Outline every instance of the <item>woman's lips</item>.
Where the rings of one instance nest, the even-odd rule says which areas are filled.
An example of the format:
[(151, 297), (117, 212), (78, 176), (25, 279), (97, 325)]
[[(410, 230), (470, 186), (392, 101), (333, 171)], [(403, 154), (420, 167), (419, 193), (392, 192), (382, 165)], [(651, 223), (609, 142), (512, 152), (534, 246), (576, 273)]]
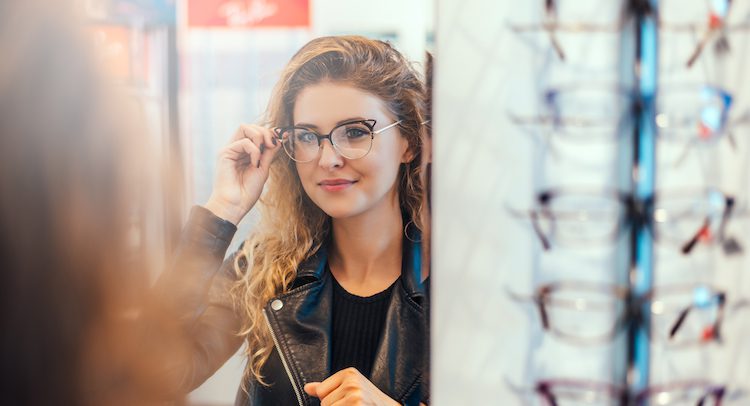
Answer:
[(336, 179), (332, 180), (325, 180), (320, 182), (319, 185), (322, 189), (326, 191), (333, 192), (344, 190), (352, 186), (356, 181), (347, 180), (341, 179)]

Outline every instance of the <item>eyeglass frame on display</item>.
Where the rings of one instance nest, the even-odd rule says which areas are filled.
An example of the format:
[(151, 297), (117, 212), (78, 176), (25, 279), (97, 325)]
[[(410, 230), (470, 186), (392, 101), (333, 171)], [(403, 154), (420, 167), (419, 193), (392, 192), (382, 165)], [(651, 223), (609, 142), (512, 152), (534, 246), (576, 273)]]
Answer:
[[(734, 400), (745, 396), (744, 391), (740, 390), (729, 391), (726, 385), (718, 385), (701, 379), (678, 381), (647, 387), (633, 395), (624, 387), (610, 383), (579, 379), (570, 379), (562, 378), (537, 380), (532, 388), (523, 388), (512, 383), (506, 377), (505, 384), (518, 396), (535, 394), (547, 405), (559, 405), (558, 397), (554, 393), (556, 388), (588, 390), (588, 393), (605, 393), (609, 397), (603, 400), (618, 400), (618, 406), (642, 406), (657, 394), (673, 393), (682, 390), (701, 389), (701, 396), (696, 401), (696, 406), (702, 406), (706, 400), (714, 399), (713, 406), (719, 406), (725, 398), (729, 397), (729, 400)], [(589, 403), (594, 403), (587, 400), (582, 401)]]
[[(621, 30), (627, 15), (622, 16), (619, 23), (614, 25), (586, 23), (585, 22), (567, 23), (559, 23), (557, 16), (557, 0), (544, 0), (544, 20), (538, 24), (523, 24), (507, 23), (508, 28), (512, 31), (516, 33), (531, 31), (546, 31), (553, 49), (558, 57), (561, 61), (566, 61), (566, 55), (562, 46), (557, 39), (556, 32), (604, 32), (615, 33)], [(623, 5), (630, 3), (630, 0), (624, 0)]]
[[(605, 25), (582, 22), (568, 23), (560, 23), (557, 18), (557, 7), (556, 0), (544, 0), (544, 17), (542, 22), (537, 24), (517, 24), (509, 23), (508, 26), (512, 31), (517, 33), (529, 31), (546, 31), (553, 49), (561, 61), (566, 61), (566, 55), (562, 46), (557, 39), (556, 33), (565, 31), (570, 32), (617, 32), (621, 31), (627, 20), (628, 15), (634, 14), (634, 10), (640, 9), (645, 10), (641, 13), (651, 13), (651, 7), (647, 1), (641, 0), (623, 0), (623, 14), (617, 24)], [(732, 9), (732, 0), (726, 0), (726, 10), (723, 16), (718, 16), (710, 10), (708, 22), (704, 25), (700, 23), (674, 24), (659, 19), (658, 25), (660, 30), (671, 31), (689, 31), (694, 33), (701, 29), (705, 29), (703, 36), (697, 44), (685, 63), (686, 68), (691, 68), (702, 53), (704, 48), (716, 33), (720, 33), (716, 48), (720, 53), (730, 50), (726, 32), (736, 30), (750, 30), (750, 22), (728, 26), (726, 22)]]
[[(633, 114), (639, 107), (636, 100), (629, 91), (617, 86), (609, 85), (598, 86), (584, 85), (574, 85), (566, 87), (550, 88), (543, 92), (543, 104), (548, 113), (532, 116), (523, 116), (508, 111), (507, 115), (514, 124), (520, 126), (551, 126), (551, 135), (564, 134), (567, 128), (606, 127), (611, 128), (611, 137), (603, 140), (611, 142), (622, 136), (625, 124), (632, 121)], [(601, 90), (627, 101), (627, 105), (616, 115), (609, 119), (563, 116), (559, 114), (560, 108), (556, 102), (558, 95), (576, 91), (581, 89), (594, 90)], [(726, 136), (731, 147), (736, 151), (737, 143), (732, 130), (741, 125), (750, 124), (750, 111), (741, 114), (736, 118), (730, 120), (730, 112), (733, 102), (733, 95), (721, 87), (708, 84), (682, 85), (682, 88), (697, 87), (699, 95), (708, 92), (724, 101), (717, 130), (711, 132), (710, 136), (704, 136), (697, 130), (695, 136), (685, 139), (685, 147), (673, 164), (678, 165), (684, 160), (691, 147), (697, 143), (717, 142)], [(670, 120), (665, 114), (657, 111), (655, 118), (657, 128), (659, 128), (659, 139), (668, 142), (675, 138), (661, 135)], [(571, 142), (579, 142), (583, 139), (589, 141), (599, 139), (590, 137), (566, 137), (561, 135), (557, 138)], [(705, 122), (704, 115), (707, 105), (701, 107), (696, 120), (698, 126)], [(715, 125), (708, 125), (703, 127), (713, 128)]]
[[(671, 293), (688, 292), (692, 290), (695, 298), (700, 288), (705, 301), (712, 305), (715, 299), (718, 314), (711, 327), (710, 335), (681, 346), (701, 345), (711, 342), (721, 342), (721, 327), (725, 317), (727, 303), (726, 292), (705, 284), (683, 285), (675, 285), (652, 289), (644, 295), (634, 297), (631, 289), (625, 286), (574, 280), (567, 280), (542, 284), (535, 289), (533, 295), (521, 295), (506, 288), (506, 292), (512, 300), (519, 302), (529, 301), (535, 304), (539, 314), (541, 323), (544, 330), (567, 342), (577, 345), (586, 345), (606, 343), (612, 340), (631, 323), (644, 323), (644, 318), (643, 314), (645, 310), (653, 314), (661, 314), (655, 310), (655, 303), (662, 302), (656, 299), (667, 296)], [(562, 289), (604, 293), (610, 295), (623, 304), (622, 310), (618, 312), (609, 329), (602, 335), (591, 338), (571, 335), (554, 328), (550, 320), (550, 309), (548, 309), (551, 294)], [(668, 340), (672, 340), (677, 333), (692, 309), (698, 306), (695, 300), (688, 305), (682, 307), (676, 320), (671, 324)], [(733, 312), (749, 305), (750, 301), (746, 299), (736, 299), (729, 310)], [(570, 299), (576, 302), (576, 308), (580, 305), (579, 300)], [(647, 324), (650, 333), (651, 325)]]
[[(701, 30), (705, 30), (702, 37), (697, 43), (695, 48), (686, 61), (685, 67), (690, 69), (702, 54), (705, 47), (718, 32), (719, 37), (716, 41), (715, 47), (716, 53), (720, 55), (729, 51), (730, 47), (728, 37), (729, 31), (750, 31), (750, 21), (732, 25), (726, 24), (732, 9), (732, 0), (725, 0), (725, 4), (726, 8), (723, 15), (718, 15), (722, 12), (711, 9), (708, 10), (708, 20), (705, 24), (699, 23), (671, 23), (660, 19), (659, 23), (659, 29), (665, 31), (672, 31), (676, 32), (687, 31), (694, 34)], [(708, 2), (710, 7), (711, 2)]]
[[(314, 161), (320, 154), (322, 150), (322, 141), (327, 138), (335, 151), (343, 157), (350, 160), (354, 160), (363, 158), (368, 155), (372, 148), (374, 136), (379, 134), (402, 123), (404, 120), (399, 120), (378, 130), (374, 130), (377, 121), (373, 119), (361, 119), (356, 120), (350, 120), (336, 125), (328, 134), (322, 135), (315, 131), (307, 127), (294, 125), (286, 127), (277, 127), (272, 130), (277, 138), (283, 145), (285, 153), (295, 162), (302, 163), (306, 163)], [(369, 130), (370, 144), (366, 152), (361, 156), (354, 158), (349, 157), (341, 151), (339, 146), (333, 140), (333, 133), (338, 129), (347, 125), (353, 124), (362, 124)], [(288, 150), (287, 143), (292, 142), (289, 137), (284, 138), (284, 133), (295, 130), (300, 129), (308, 131), (316, 136), (318, 147), (318, 153), (312, 158), (305, 161), (295, 159), (292, 152)]]
[[(652, 196), (644, 200), (637, 200), (633, 194), (612, 190), (604, 190), (593, 193), (589, 190), (561, 189), (547, 189), (536, 194), (535, 200), (537, 208), (519, 211), (510, 207), (506, 207), (511, 214), (517, 217), (527, 217), (531, 219), (533, 229), (540, 241), (544, 250), (548, 251), (552, 248), (551, 236), (546, 236), (539, 222), (540, 215), (545, 214), (552, 224), (555, 224), (555, 217), (549, 207), (549, 202), (559, 196), (578, 196), (583, 198), (592, 197), (608, 199), (617, 202), (621, 209), (617, 216), (616, 229), (607, 237), (611, 241), (616, 240), (630, 225), (645, 224), (657, 241), (658, 233), (654, 232), (654, 220), (658, 223), (659, 209), (655, 208), (658, 197)], [(726, 238), (726, 227), (731, 216), (734, 215), (735, 197), (712, 188), (705, 188), (702, 193), (707, 196), (721, 196), (724, 204), (717, 232), (718, 239), (727, 254), (733, 254), (742, 252), (742, 248), (733, 237)], [(681, 252), (685, 255), (690, 254), (700, 240), (710, 229), (710, 216), (707, 216), (702, 225), (686, 242), (681, 245)], [(677, 192), (665, 193), (669, 196), (681, 195)]]

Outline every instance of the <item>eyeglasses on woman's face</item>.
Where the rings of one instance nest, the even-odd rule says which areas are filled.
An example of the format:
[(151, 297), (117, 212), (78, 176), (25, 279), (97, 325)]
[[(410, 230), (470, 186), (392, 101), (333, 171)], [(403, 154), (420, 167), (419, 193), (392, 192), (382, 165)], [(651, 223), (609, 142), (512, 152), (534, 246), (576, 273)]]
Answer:
[(352, 160), (362, 158), (368, 154), (372, 148), (374, 136), (400, 124), (402, 119), (375, 131), (376, 120), (372, 119), (353, 120), (342, 123), (333, 128), (330, 133), (322, 135), (311, 129), (303, 126), (293, 126), (274, 129), (275, 134), (281, 142), (287, 155), (296, 162), (303, 163), (310, 162), (318, 158), (322, 147), (322, 140), (328, 139), (335, 151), (345, 158)]

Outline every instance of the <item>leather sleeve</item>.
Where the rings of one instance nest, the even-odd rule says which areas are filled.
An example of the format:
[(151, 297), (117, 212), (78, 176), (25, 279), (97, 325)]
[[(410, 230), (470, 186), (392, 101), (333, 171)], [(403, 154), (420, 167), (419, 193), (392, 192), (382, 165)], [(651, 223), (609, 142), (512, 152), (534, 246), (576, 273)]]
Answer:
[(160, 398), (174, 398), (190, 391), (199, 386), (226, 362), (241, 346), (242, 340), (238, 335), (240, 320), (233, 309), (229, 290), (236, 279), (233, 267), (233, 256), (224, 261), (226, 251), (236, 230), (233, 224), (217, 217), (205, 208), (197, 206), (192, 209), (188, 222), (182, 232), (180, 241), (172, 264), (160, 277), (154, 286), (147, 310), (150, 319), (143, 338), (148, 344), (149, 356), (158, 359), (156, 370), (158, 374), (149, 374), (159, 381), (149, 388), (158, 393)]

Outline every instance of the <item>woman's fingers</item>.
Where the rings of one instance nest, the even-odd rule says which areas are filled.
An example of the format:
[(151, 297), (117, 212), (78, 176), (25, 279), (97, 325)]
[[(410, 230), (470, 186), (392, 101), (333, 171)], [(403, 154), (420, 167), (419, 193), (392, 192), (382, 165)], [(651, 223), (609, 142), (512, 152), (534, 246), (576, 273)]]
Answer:
[(269, 128), (263, 127), (258, 127), (259, 129), (262, 133), (264, 141), (265, 144), (267, 149), (271, 149), (277, 145), (276, 139), (277, 140), (275, 135), (273, 131)]
[[(321, 399), (325, 398), (340, 386), (346, 379), (356, 379), (361, 375), (356, 368), (351, 367), (340, 370), (323, 381), (318, 383), (312, 383), (304, 386), (307, 393), (309, 389), (314, 391), (314, 395)], [(310, 389), (307, 385), (313, 386)]]
[[(226, 156), (238, 161), (244, 152), (251, 156), (250, 163), (257, 168), (263, 167), (266, 171), (269, 168), (274, 156), (281, 145), (272, 130), (268, 128), (256, 125), (242, 124), (233, 135), (232, 140), (227, 149), (233, 152)], [(255, 148), (248, 147), (248, 141), (252, 144)], [(259, 154), (256, 154), (256, 148)], [(270, 151), (267, 155), (266, 151)]]
[(241, 124), (231, 139), (232, 142), (240, 140), (244, 138), (250, 139), (257, 147), (265, 146), (263, 149), (271, 148), (275, 146), (274, 143), (275, 135), (271, 129), (257, 125), (251, 124)]
[(250, 139), (244, 138), (230, 143), (223, 152), (223, 156), (234, 161), (239, 163), (246, 162), (249, 157), (249, 164), (258, 168), (260, 163), (261, 153), (260, 149)]
[(274, 157), (281, 148), (282, 148), (281, 143), (277, 143), (277, 145), (266, 148), (261, 154), (260, 165), (259, 167), (265, 170), (269, 170)]
[(339, 404), (339, 402), (346, 398), (350, 391), (342, 384), (335, 389), (324, 397), (320, 398), (321, 400), (321, 406), (331, 406), (335, 404)]

